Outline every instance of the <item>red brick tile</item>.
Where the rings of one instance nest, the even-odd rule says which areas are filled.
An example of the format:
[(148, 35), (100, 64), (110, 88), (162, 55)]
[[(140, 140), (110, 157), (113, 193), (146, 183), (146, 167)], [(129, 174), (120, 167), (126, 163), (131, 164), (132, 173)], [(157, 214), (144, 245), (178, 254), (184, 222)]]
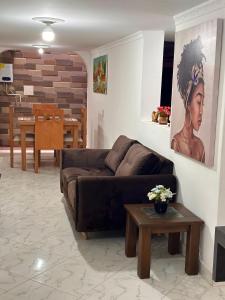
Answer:
[(24, 69), (24, 64), (14, 64), (13, 67), (14, 71), (16, 69)]
[(43, 59), (39, 58), (41, 59), (36, 58), (38, 59), (27, 58), (26, 61), (26, 63), (31, 63), (43, 65), (44, 63)]
[(42, 81), (42, 86), (45, 87), (53, 87), (53, 82), (51, 81)]
[(36, 51), (23, 51), (23, 57), (27, 58), (36, 59), (40, 59), (41, 58), (40, 54)]
[(31, 70), (35, 70), (36, 68), (36, 64), (32, 63), (26, 63), (24, 66), (25, 69)]
[(76, 82), (72, 82), (71, 84), (71, 88), (82, 88), (83, 86), (82, 87), (83, 83)]
[(42, 70), (42, 75), (45, 76), (58, 76), (58, 72), (57, 71), (49, 70)]
[(65, 66), (61, 66), (55, 65), (54, 69), (56, 70), (54, 71), (65, 71), (66, 66), (65, 68)]
[(57, 62), (53, 59), (44, 59), (44, 64), (51, 65), (55, 65), (56, 63)]
[(56, 65), (65, 66), (72, 66), (73, 64), (74, 63), (70, 60), (62, 59), (56, 59)]
[(86, 76), (72, 76), (72, 82), (86, 83), (87, 79)]
[(26, 58), (14, 58), (14, 64), (17, 65), (21, 65), (22, 63), (22, 65), (26, 64)]
[(58, 88), (70, 88), (71, 87), (71, 83), (69, 82), (54, 82), (53, 85), (53, 87)]
[(41, 64), (37, 64), (36, 67), (37, 70), (45, 70), (54, 71), (54, 65), (47, 65)]

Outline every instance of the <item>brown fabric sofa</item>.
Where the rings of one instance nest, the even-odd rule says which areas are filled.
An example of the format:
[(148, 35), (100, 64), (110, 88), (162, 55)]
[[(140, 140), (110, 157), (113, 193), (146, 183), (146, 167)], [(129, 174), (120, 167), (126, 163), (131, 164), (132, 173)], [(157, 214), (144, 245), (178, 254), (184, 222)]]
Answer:
[[(124, 203), (139, 203), (148, 202), (147, 194), (156, 184), (162, 184), (171, 189), (175, 194), (176, 190), (176, 178), (173, 174), (173, 162), (144, 146), (137, 141), (130, 139), (125, 136), (120, 136), (116, 141), (111, 149), (64, 149), (61, 153), (60, 186), (72, 212), (75, 223), (76, 230), (80, 232), (86, 232), (106, 230), (117, 230), (124, 229), (125, 223), (125, 211), (123, 207)], [(176, 200), (173, 197), (172, 201)]]

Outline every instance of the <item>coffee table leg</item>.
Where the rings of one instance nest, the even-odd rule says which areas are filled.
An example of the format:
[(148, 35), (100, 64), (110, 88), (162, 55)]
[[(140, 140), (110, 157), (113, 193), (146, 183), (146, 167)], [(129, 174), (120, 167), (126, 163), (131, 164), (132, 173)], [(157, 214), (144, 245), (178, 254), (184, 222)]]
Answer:
[(168, 252), (172, 255), (180, 253), (180, 232), (176, 232), (174, 233), (169, 233), (168, 238)]
[(200, 232), (200, 225), (198, 224), (192, 224), (189, 228), (189, 229), (187, 233), (186, 252), (185, 265), (185, 272), (189, 275), (194, 275), (198, 274), (199, 264), (199, 252)]
[(127, 257), (134, 257), (136, 256), (136, 252), (137, 234), (137, 228), (134, 222), (129, 214), (130, 213), (127, 213), (126, 230), (125, 247), (125, 253)]
[(138, 271), (137, 269), (138, 275), (141, 279), (148, 278), (150, 277), (150, 273), (151, 253), (151, 231), (149, 228), (140, 226), (139, 228), (139, 232), (138, 251)]

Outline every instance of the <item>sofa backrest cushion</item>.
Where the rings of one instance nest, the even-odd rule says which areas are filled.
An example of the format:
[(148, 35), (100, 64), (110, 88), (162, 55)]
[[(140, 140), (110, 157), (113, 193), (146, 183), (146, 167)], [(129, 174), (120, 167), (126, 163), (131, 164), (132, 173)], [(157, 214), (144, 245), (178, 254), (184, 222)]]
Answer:
[(160, 165), (159, 164), (159, 169), (157, 173), (162, 174), (173, 174), (173, 169), (174, 165), (172, 161), (167, 158), (163, 156), (151, 149), (149, 149), (150, 151), (158, 157)]
[(131, 145), (132, 145), (138, 141), (131, 139), (123, 135), (120, 135), (115, 142), (112, 148), (109, 152), (105, 159), (105, 165), (109, 168), (115, 173), (117, 169), (124, 157)]
[(125, 156), (123, 160), (116, 171), (115, 175), (118, 176), (144, 175), (148, 175), (158, 173), (160, 167), (159, 158), (155, 154), (151, 152), (151, 150), (140, 144), (135, 144), (130, 147)]

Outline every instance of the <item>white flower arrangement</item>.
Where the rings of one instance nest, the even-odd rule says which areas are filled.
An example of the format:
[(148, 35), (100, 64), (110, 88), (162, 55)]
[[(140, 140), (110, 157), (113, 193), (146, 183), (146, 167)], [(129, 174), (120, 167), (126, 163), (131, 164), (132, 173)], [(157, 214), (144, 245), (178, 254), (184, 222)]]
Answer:
[(151, 190), (147, 195), (150, 201), (154, 200), (159, 201), (166, 202), (168, 198), (169, 199), (172, 198), (175, 193), (172, 193), (170, 189), (171, 188), (167, 188), (162, 185), (158, 185), (151, 189)]

